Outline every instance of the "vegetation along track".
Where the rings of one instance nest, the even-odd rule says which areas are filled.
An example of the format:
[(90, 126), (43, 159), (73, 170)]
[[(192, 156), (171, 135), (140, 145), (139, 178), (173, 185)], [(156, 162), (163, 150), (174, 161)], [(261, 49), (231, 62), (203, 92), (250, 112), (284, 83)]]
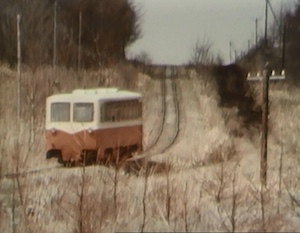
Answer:
[(64, 168), (60, 165), (56, 165), (52, 166), (41, 168), (34, 169), (25, 171), (17, 172), (12, 172), (6, 173), (0, 176), (0, 180), (2, 178), (14, 179), (18, 177), (21, 177), (34, 174), (41, 173), (49, 171), (60, 168)]
[(179, 113), (179, 105), (177, 89), (176, 81), (177, 73), (176, 67), (166, 66), (161, 76), (161, 96), (162, 94), (161, 103), (162, 108), (161, 113), (161, 118), (159, 127), (157, 135), (146, 151), (140, 155), (137, 155), (129, 159), (128, 161), (136, 161), (152, 157), (152, 156), (166, 152), (174, 143), (179, 133), (180, 116)]
[[(160, 80), (161, 96), (161, 114), (157, 134), (155, 138), (146, 151), (139, 155), (136, 155), (127, 161), (137, 161), (152, 157), (152, 156), (166, 152), (174, 143), (179, 133), (179, 126), (180, 122), (179, 115), (179, 103), (178, 98), (176, 81), (177, 73), (176, 67), (166, 66), (161, 74)], [(61, 168), (61, 165), (52, 165), (52, 166), (40, 168), (24, 171), (16, 173), (7, 173), (2, 175), (2, 177), (8, 178), (12, 179), (17, 177), (46, 172), (57, 169), (57, 168)]]

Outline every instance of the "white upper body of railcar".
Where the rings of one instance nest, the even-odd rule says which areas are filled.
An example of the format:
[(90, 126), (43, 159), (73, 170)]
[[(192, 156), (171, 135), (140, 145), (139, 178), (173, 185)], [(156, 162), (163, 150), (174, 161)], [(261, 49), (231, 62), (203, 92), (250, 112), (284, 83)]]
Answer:
[(98, 88), (96, 89), (77, 89), (70, 93), (53, 95), (48, 97), (46, 101), (46, 130), (56, 130), (54, 129), (62, 130), (69, 133), (75, 133), (87, 129), (91, 130), (105, 128), (110, 128), (142, 124), (142, 94), (124, 90), (120, 90), (116, 88)]

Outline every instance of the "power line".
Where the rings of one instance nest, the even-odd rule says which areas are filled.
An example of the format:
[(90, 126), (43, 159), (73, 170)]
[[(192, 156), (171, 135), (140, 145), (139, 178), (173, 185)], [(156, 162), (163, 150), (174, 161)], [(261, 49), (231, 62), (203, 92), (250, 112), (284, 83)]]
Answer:
[(271, 3), (270, 2), (269, 0), (268, 2), (268, 6), (269, 6), (275, 20), (277, 25), (279, 26), (279, 22), (274, 11)]

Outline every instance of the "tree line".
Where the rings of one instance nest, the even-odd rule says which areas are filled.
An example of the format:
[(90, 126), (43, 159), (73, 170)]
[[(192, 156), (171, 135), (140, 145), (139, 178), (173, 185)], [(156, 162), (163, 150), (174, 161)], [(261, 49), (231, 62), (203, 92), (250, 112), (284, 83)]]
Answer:
[(291, 74), (292, 74), (292, 79), (296, 84), (300, 84), (300, 68), (299, 70), (300, 64), (300, 29), (300, 2), (299, 0), (294, 11), (292, 12), (288, 12), (285, 17), (285, 21), (286, 39), (286, 47), (285, 51), (286, 51), (284, 59), (285, 61), (285, 67), (287, 71)]
[[(81, 67), (85, 68), (89, 68), (125, 59), (125, 48), (140, 37), (139, 22), (139, 13), (135, 6), (127, 0), (74, 0), (70, 1), (66, 0), (0, 0), (0, 60), (14, 66), (17, 61), (17, 14), (21, 15), (20, 29), (21, 33), (21, 44), (22, 62), (35, 67), (39, 65), (52, 64), (54, 53), (56, 52), (56, 64), (71, 67), (78, 67), (78, 53), (80, 48), (81, 63)], [(56, 40), (56, 51), (54, 49), (54, 40)]]

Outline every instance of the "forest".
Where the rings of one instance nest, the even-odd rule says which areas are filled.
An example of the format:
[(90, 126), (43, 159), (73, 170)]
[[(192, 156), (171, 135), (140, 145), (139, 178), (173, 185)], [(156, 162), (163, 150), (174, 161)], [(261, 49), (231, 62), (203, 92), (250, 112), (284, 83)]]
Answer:
[(20, 15), (20, 29), (22, 62), (30, 66), (51, 65), (55, 62), (57, 66), (78, 67), (79, 60), (81, 68), (99, 67), (99, 65), (107, 64), (125, 59), (125, 53), (126, 47), (135, 41), (140, 36), (139, 25), (139, 13), (132, 3), (126, 0), (76, 0), (72, 1), (64, 0), (16, 0), (12, 1), (8, 0), (0, 0), (0, 60), (14, 66), (17, 62), (17, 15)]

